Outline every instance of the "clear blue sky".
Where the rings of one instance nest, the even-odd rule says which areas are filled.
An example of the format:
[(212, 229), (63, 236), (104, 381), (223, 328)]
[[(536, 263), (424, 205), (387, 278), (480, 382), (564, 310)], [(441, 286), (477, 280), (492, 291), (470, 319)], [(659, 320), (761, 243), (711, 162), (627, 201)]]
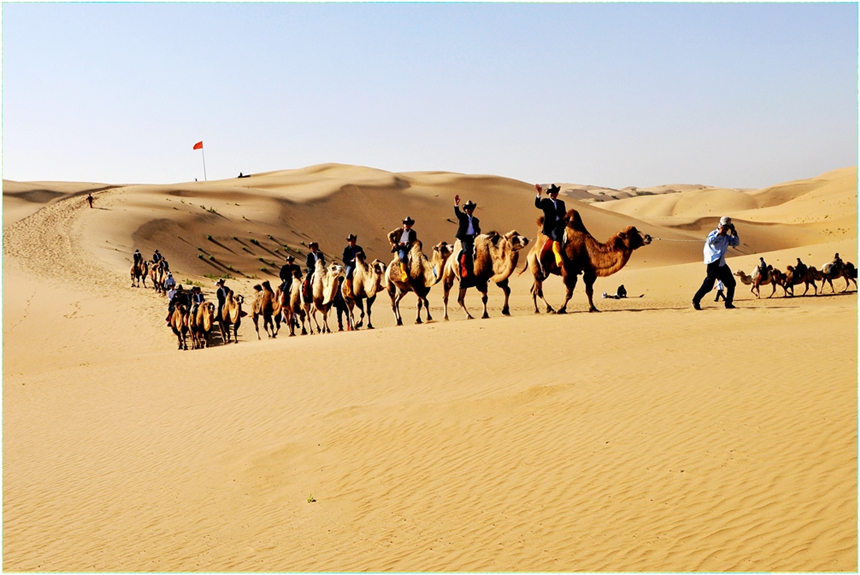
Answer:
[(167, 183), (203, 180), (202, 157), (192, 144), (203, 139), (208, 180), (330, 162), (364, 165), (395, 172), (433, 170), (506, 176), (530, 182), (563, 181), (614, 187), (693, 183), (733, 187), (760, 187), (858, 164), (858, 3), (744, 4), (13, 4), (2, 6), (3, 178), (17, 180), (61, 180), (115, 183)]

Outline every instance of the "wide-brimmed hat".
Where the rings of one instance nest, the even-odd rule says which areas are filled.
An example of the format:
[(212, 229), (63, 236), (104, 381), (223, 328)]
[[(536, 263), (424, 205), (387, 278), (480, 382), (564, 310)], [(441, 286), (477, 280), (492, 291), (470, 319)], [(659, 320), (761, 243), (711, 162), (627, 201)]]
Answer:
[(722, 226), (728, 226), (732, 224), (732, 218), (728, 216), (724, 216), (720, 218), (719, 225)]
[(221, 279), (218, 279), (215, 283), (215, 285), (222, 285), (226, 282), (225, 281), (222, 277)]
[(415, 222), (411, 217), (407, 216), (402, 222), (404, 224), (409, 225), (413, 225)]
[(560, 192), (560, 187), (554, 184), (552, 184), (547, 188), (546, 192), (548, 195), (551, 194), (555, 193), (556, 194)]
[(350, 241), (357, 240), (357, 236), (354, 234), (349, 234), (346, 239), (346, 241)]
[(476, 206), (476, 204), (470, 200), (463, 205), (464, 210), (474, 210)]
[(290, 255), (289, 255), (287, 256), (286, 257), (286, 261), (291, 262), (295, 260), (294, 256)]
[(308, 245), (309, 249), (310, 248), (316, 247), (319, 248), (319, 244), (316, 242), (310, 242)]

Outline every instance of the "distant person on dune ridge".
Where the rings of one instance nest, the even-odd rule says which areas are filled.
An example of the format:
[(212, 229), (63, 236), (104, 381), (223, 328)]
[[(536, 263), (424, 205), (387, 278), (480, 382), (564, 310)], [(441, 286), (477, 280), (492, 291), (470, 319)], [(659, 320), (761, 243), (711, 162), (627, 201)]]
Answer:
[(91, 193), (90, 192), (86, 198), (86, 200), (88, 204), (91, 209), (93, 208), (93, 203), (94, 199)]
[(734, 309), (733, 300), (736, 283), (731, 271), (725, 260), (725, 256), (729, 246), (739, 246), (740, 240), (730, 217), (724, 215), (719, 222), (718, 228), (710, 233), (706, 239), (703, 251), (707, 273), (702, 285), (693, 297), (692, 304), (695, 310), (701, 310), (700, 303), (702, 298), (713, 289), (715, 283), (719, 278), (726, 287), (725, 305), (726, 309)]

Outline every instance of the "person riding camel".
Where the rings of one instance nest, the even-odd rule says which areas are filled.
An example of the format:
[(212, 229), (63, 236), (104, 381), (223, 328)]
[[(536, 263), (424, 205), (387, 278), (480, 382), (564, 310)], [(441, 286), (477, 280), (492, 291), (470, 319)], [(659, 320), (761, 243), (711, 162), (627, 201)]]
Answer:
[(325, 257), (323, 253), (319, 251), (319, 246), (317, 242), (311, 242), (308, 246), (310, 250), (306, 259), (306, 276), (303, 285), (303, 293), (306, 300), (311, 298), (311, 277), (314, 273), (316, 262), (319, 261), (325, 266)]
[(292, 255), (286, 255), (286, 263), (280, 268), (279, 277), (282, 282), (280, 288), (282, 293), (288, 294), (290, 290), (294, 275), (293, 275), (295, 271), (300, 271), (300, 266), (294, 263), (295, 259)]
[(135, 249), (135, 251), (133, 255), (133, 262), (136, 266), (137, 265), (143, 262), (143, 257), (139, 250), (140, 249)]
[(183, 290), (183, 286), (181, 284), (177, 286), (169, 300), (168, 311), (167, 317), (165, 318), (166, 322), (170, 323), (170, 318), (175, 309), (176, 305), (184, 304), (187, 309), (189, 305), (188, 294)]
[(459, 223), (457, 232), (455, 237), (461, 241), (462, 249), (456, 260), (459, 265), (460, 278), (467, 278), (474, 275), (474, 266), (475, 250), (474, 241), (477, 235), (481, 234), (479, 219), (473, 216), (476, 204), (470, 200), (465, 203), (462, 212), (459, 207), (460, 201), (460, 195), (455, 195), (455, 202), (454, 211)]
[(834, 257), (831, 263), (830, 275), (834, 277), (840, 274), (844, 265), (844, 261), (840, 258), (839, 253), (835, 253)]
[(768, 270), (768, 266), (763, 257), (760, 257), (760, 261), (758, 267), (760, 276), (763, 280), (765, 278)]
[(163, 258), (158, 249), (155, 249), (155, 250), (152, 257), (152, 261), (154, 264), (158, 264)]
[(226, 301), (228, 292), (229, 291), (225, 284), (225, 281), (222, 277), (215, 282), (216, 287), (217, 285), (216, 297), (218, 301), (218, 306), (216, 319), (220, 322), (222, 315), (222, 311)]
[(794, 273), (795, 277), (805, 277), (809, 268), (803, 263), (799, 257), (797, 259), (797, 264), (795, 268), (795, 272)]
[(204, 296), (199, 286), (193, 286), (191, 294), (191, 314), (192, 316), (196, 315), (197, 310), (199, 306), (204, 300)]
[(158, 263), (160, 270), (161, 268), (162, 273), (169, 273), (169, 264), (165, 257), (162, 256), (159, 261)]
[(562, 255), (561, 242), (564, 236), (566, 223), (564, 219), (566, 208), (564, 202), (557, 198), (561, 188), (553, 183), (547, 190), (548, 198), (541, 199), (542, 187), (539, 183), (534, 185), (537, 192), (535, 200), (535, 207), (543, 211), (544, 217), (541, 233), (548, 237), (548, 241), (540, 251), (538, 261), (542, 271), (544, 254), (548, 251), (550, 244), (555, 258), (555, 265), (560, 268), (562, 264)]
[(348, 244), (344, 249), (342, 256), (342, 260), (346, 269), (346, 276), (344, 284), (344, 296), (348, 298), (353, 298), (353, 279), (355, 268), (355, 257), (359, 254), (366, 258), (363, 248), (357, 245), (357, 236), (354, 234), (349, 234), (346, 239)]
[(388, 235), (389, 242), (392, 244), (391, 252), (397, 252), (400, 261), (401, 281), (405, 282), (409, 280), (408, 267), (408, 257), (411, 246), (417, 241), (417, 234), (412, 228), (415, 222), (411, 217), (407, 216), (402, 222), (402, 227), (391, 231)]
[(164, 288), (168, 290), (171, 289), (176, 286), (176, 282), (172, 275), (172, 272), (168, 272), (167, 278), (164, 281)]

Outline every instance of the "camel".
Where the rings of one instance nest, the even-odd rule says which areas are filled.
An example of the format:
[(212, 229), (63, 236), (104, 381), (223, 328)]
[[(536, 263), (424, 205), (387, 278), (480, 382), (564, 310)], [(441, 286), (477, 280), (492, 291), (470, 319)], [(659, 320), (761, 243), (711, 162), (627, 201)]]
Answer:
[(784, 297), (788, 297), (787, 280), (786, 273), (774, 267), (771, 271), (773, 284), (782, 287), (784, 291)]
[(777, 284), (773, 281), (773, 267), (768, 265), (766, 273), (762, 278), (758, 265), (754, 268), (751, 275), (747, 275), (741, 270), (734, 273), (744, 285), (752, 285), (750, 291), (758, 298), (760, 298), (760, 285), (772, 285), (772, 294), (767, 298), (770, 298), (774, 295)]
[(198, 307), (195, 314), (190, 316), (189, 327), (192, 339), (192, 347), (195, 349), (200, 349), (208, 347), (208, 335), (215, 321), (215, 315), (216, 307), (214, 303), (210, 302), (203, 302)]
[(151, 262), (149, 269), (149, 274), (151, 281), (152, 279), (153, 286), (157, 293), (161, 294), (166, 293), (163, 285), (164, 273), (162, 269), (155, 262)]
[[(281, 306), (282, 322), (288, 326), (290, 331), (290, 336), (295, 336), (295, 327), (301, 327), (302, 335), (306, 335), (310, 326), (310, 321), (306, 312), (302, 296), (302, 276), (300, 271), (294, 270), (291, 284), (289, 292), (281, 292), (280, 286), (276, 292), (276, 296), (279, 301)], [(305, 325), (307, 321), (307, 330)]]
[(219, 321), (219, 325), (224, 343), (230, 343), (231, 339), (229, 326), (233, 326), (233, 341), (238, 344), (238, 329), (241, 323), (241, 318), (248, 314), (241, 309), (244, 302), (244, 297), (234, 293), (232, 289), (228, 289), (226, 299), (224, 303)]
[(794, 266), (788, 265), (783, 285), (783, 289), (788, 293), (790, 291), (790, 295), (794, 297), (794, 285), (798, 285), (802, 283), (806, 286), (802, 296), (806, 295), (810, 285), (813, 287), (815, 296), (817, 293), (817, 287), (808, 266), (805, 273), (799, 274)]
[[(331, 264), (326, 268), (318, 258), (311, 280), (313, 307), (309, 309), (311, 318), (316, 325), (318, 333), (331, 333), (327, 320), (328, 313), (332, 306), (336, 291), (339, 287), (338, 279), (344, 275), (344, 269), (342, 265), (335, 263)], [(322, 315), (322, 325), (317, 321), (316, 315), (317, 310)]]
[(172, 330), (178, 339), (178, 349), (183, 350), (187, 350), (187, 336), (189, 329), (189, 313), (185, 304), (176, 304), (174, 310), (170, 315), (169, 324)]
[(131, 287), (140, 287), (141, 281), (144, 288), (148, 271), (148, 263), (142, 260), (134, 264), (130, 267)]
[[(466, 315), (467, 319), (473, 319), (465, 305), (464, 299), (468, 287), (475, 287), (482, 295), (483, 312), (482, 319), (488, 318), (487, 301), (488, 282), (493, 281), (503, 292), (505, 297), (502, 315), (510, 316), (509, 301), (510, 289), (507, 281), (515, 270), (521, 249), (528, 245), (529, 239), (514, 230), (503, 236), (494, 231), (475, 237), (475, 247), (476, 255), (473, 266), (474, 278), (461, 279), (460, 266), (456, 256), (449, 258), (444, 267), (442, 280), (444, 291), (443, 297), (444, 311), (444, 319), (448, 320), (448, 305), (449, 293), (456, 279), (459, 283), (458, 302)], [(459, 254), (462, 249), (461, 241), (457, 240), (453, 247), (452, 254)]]
[[(576, 284), (578, 274), (582, 273), (589, 305), (589, 312), (599, 312), (593, 302), (593, 285), (597, 277), (606, 277), (617, 272), (625, 266), (634, 250), (651, 243), (652, 239), (650, 235), (642, 233), (633, 226), (628, 226), (603, 243), (597, 242), (585, 228), (578, 212), (572, 209), (565, 216), (566, 227), (563, 242), (562, 265), (560, 269), (555, 265), (552, 253), (548, 251), (540, 262), (539, 259), (548, 238), (540, 232), (527, 257), (527, 265), (519, 274), (529, 268), (534, 278), (534, 283), (531, 289), (536, 314), (540, 313), (537, 304), (538, 296), (545, 303), (547, 313), (567, 313), (566, 308)], [(565, 299), (560, 309), (555, 312), (543, 296), (542, 284), (549, 275), (561, 275), (566, 289)], [(538, 220), (538, 227), (542, 227), (543, 215)]]
[(400, 302), (407, 293), (414, 292), (418, 298), (416, 324), (422, 324), (421, 315), (422, 305), (426, 310), (426, 321), (432, 321), (427, 295), (432, 286), (441, 280), (444, 267), (447, 260), (451, 255), (451, 245), (443, 241), (433, 247), (432, 260), (428, 260), (422, 250), (422, 243), (417, 239), (410, 248), (408, 267), (408, 278), (405, 282), (401, 280), (400, 265), (400, 258), (396, 254), (385, 270), (386, 289), (391, 300), (391, 305), (398, 327), (403, 325), (399, 307)]
[[(385, 289), (385, 277), (386, 265), (378, 258), (368, 265), (363, 253), (358, 253), (355, 260), (355, 268), (352, 280), (352, 292), (348, 298), (346, 293), (342, 288), (342, 294), (348, 307), (347, 320), (349, 329), (359, 329), (363, 324), (365, 316), (365, 307), (362, 300), (366, 300), (367, 329), (373, 329), (371, 317), (371, 309), (377, 294)], [(353, 311), (356, 305), (361, 313), (358, 321), (354, 322)]]
[(281, 300), (271, 288), (269, 281), (267, 280), (261, 284), (255, 285), (253, 289), (258, 292), (252, 306), (252, 318), (257, 336), (259, 341), (261, 338), (259, 331), (258, 320), (261, 316), (263, 319), (264, 329), (269, 337), (275, 338), (280, 328), (281, 316)]
[[(831, 261), (823, 265), (821, 269), (821, 279), (829, 284), (833, 293), (836, 293), (832, 281), (841, 277), (845, 279), (846, 285), (842, 293), (846, 293), (850, 286), (850, 282), (853, 282), (857, 291), (857, 270), (853, 263), (849, 262), (845, 262), (840, 269), (833, 273), (833, 265)], [(822, 288), (823, 291), (823, 283)]]

